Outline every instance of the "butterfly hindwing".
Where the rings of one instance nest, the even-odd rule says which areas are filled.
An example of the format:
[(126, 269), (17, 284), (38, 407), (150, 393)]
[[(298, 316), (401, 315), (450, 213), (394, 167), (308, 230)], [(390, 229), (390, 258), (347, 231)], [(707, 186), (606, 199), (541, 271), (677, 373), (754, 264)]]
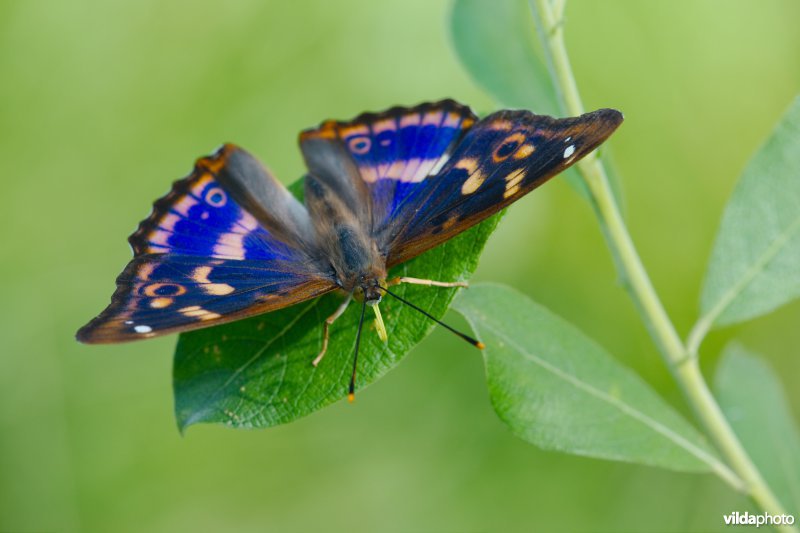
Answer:
[[(79, 340), (86, 342), (116, 342), (151, 337), (159, 334), (194, 329), (288, 306), (329, 291), (335, 286), (331, 275), (321, 265), (307, 212), (285, 189), (261, 167), (253, 167), (254, 159), (238, 147), (226, 145), (213, 156), (199, 160), (190, 176), (177, 182), (166, 196), (155, 202), (152, 213), (129, 239), (135, 256), (117, 279), (117, 288), (109, 307), (77, 333)], [(235, 199), (241, 198), (259, 218), (241, 206)], [(246, 187), (236, 187), (247, 179), (251, 183)]]
[(435, 174), (448, 159), (453, 149), (464, 134), (476, 122), (476, 117), (468, 107), (451, 100), (439, 102), (422, 104), (414, 107), (396, 107), (380, 113), (366, 113), (348, 122), (326, 121), (320, 127), (301, 133), (300, 144), (310, 173), (337, 191), (349, 204), (355, 204), (352, 211), (368, 219), (369, 229), (376, 235), (396, 218), (398, 208), (426, 179)]
[(485, 117), (466, 133), (438, 174), (427, 179), (397, 207), (392, 221), (377, 238), (387, 252), (387, 267), (399, 264), (443, 242), (496, 213), (576, 162), (600, 145), (622, 123), (622, 116), (617, 110), (603, 109), (574, 118), (560, 119), (532, 114), (527, 111), (501, 111)]

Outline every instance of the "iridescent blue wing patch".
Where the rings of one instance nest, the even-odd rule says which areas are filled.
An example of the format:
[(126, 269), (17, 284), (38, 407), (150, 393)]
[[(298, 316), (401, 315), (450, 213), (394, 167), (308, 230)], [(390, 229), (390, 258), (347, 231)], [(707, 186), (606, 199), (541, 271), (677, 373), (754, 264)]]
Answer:
[[(353, 211), (366, 217), (373, 233), (378, 234), (396, 218), (399, 208), (422, 183), (441, 169), (464, 134), (476, 122), (476, 117), (468, 107), (451, 100), (423, 104), (413, 107), (396, 107), (380, 113), (365, 113), (348, 122), (326, 121), (317, 128), (304, 131), (300, 136), (300, 144), (310, 173), (323, 181), (349, 200)], [(362, 204), (367, 204), (368, 208), (361, 214)]]
[(399, 264), (443, 242), (496, 213), (576, 162), (600, 145), (622, 122), (622, 114), (615, 110), (603, 109), (574, 118), (557, 119), (524, 111), (501, 111), (490, 115), (478, 122), (465, 134), (436, 175), (428, 177), (395, 207), (391, 222), (375, 237), (387, 254), (387, 267)]
[[(229, 190), (219, 179), (231, 159), (239, 160), (246, 156), (244, 151), (232, 145), (226, 145), (211, 157), (198, 159), (193, 172), (187, 177), (174, 183), (171, 192), (155, 202), (152, 213), (129, 238), (135, 256), (150, 253), (167, 253), (229, 259), (293, 260), (305, 251), (296, 246), (292, 248), (266, 228), (253, 215), (238, 204)], [(262, 179), (271, 179), (265, 173)]]
[[(227, 145), (213, 156), (199, 160), (190, 176), (174, 183), (171, 191), (155, 203), (152, 213), (129, 239), (135, 256), (118, 278), (111, 304), (97, 317), (78, 332), (78, 339), (84, 342), (119, 342), (208, 326), (288, 306), (332, 290), (335, 286), (332, 273), (326, 270), (309, 234), (312, 230), (305, 208), (262, 168), (253, 167), (253, 158), (235, 146)], [(251, 209), (244, 209), (237, 198)], [(241, 190), (244, 182), (249, 191)]]

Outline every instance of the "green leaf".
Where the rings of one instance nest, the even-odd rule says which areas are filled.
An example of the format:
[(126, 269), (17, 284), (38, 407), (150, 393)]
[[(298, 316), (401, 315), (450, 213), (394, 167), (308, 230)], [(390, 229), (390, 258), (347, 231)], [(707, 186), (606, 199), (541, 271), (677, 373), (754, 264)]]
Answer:
[(726, 347), (715, 377), (715, 388), (719, 402), (734, 431), (770, 487), (789, 512), (797, 516), (800, 511), (800, 432), (791, 412), (779, 379), (761, 358), (736, 343)]
[[(556, 116), (561, 115), (557, 94), (534, 31), (534, 21), (527, 0), (500, 0), (489, 2), (482, 0), (455, 0), (451, 16), (451, 29), (454, 46), (460, 60), (475, 82), (485, 90), (503, 107), (528, 109), (537, 113)], [(568, 169), (563, 176), (586, 199), (590, 198), (588, 190), (575, 169)]]
[(764, 314), (791, 300), (800, 296), (800, 96), (792, 104), (767, 141), (755, 155), (744, 171), (725, 210), (710, 261), (701, 300), (701, 318), (697, 325), (703, 333), (715, 325), (733, 324)]
[(513, 289), (496, 284), (480, 284), (460, 293), (453, 307), (464, 315), (486, 347), (484, 351), (487, 380), (492, 404), (498, 415), (517, 436), (542, 448), (598, 458), (638, 463), (683, 471), (704, 471), (721, 467), (720, 462), (699, 433), (635, 374), (621, 365), (599, 346), (573, 326)]
[(455, 0), (451, 16), (451, 28), (454, 45), (461, 61), (477, 83), (504, 106), (529, 109), (539, 114), (558, 115), (560, 111), (555, 89), (533, 30), (534, 22), (527, 0)]
[[(220, 423), (235, 427), (262, 428), (289, 422), (311, 413), (344, 397), (351, 373), (357, 324), (362, 307), (354, 303), (332, 326), (328, 352), (317, 368), (310, 364), (321, 348), (323, 322), (335, 309), (343, 298), (337, 294), (330, 294), (315, 300), (249, 319), (181, 335), (176, 349), (173, 374), (176, 416), (181, 431), (195, 423)], [(366, 321), (359, 353), (357, 384), (359, 389), (376, 380), (392, 368), (432, 330), (433, 323), (419, 313), (390, 298), (384, 298), (381, 307), (389, 338), (386, 344), (380, 341), (373, 327), (371, 316)], [(499, 221), (499, 214), (457, 237), (394, 269), (390, 274), (446, 281), (465, 280), (472, 274), (487, 238)], [(394, 291), (437, 317), (443, 316), (455, 294), (455, 289), (401, 285)], [(296, 193), (300, 188), (298, 182), (292, 188)]]

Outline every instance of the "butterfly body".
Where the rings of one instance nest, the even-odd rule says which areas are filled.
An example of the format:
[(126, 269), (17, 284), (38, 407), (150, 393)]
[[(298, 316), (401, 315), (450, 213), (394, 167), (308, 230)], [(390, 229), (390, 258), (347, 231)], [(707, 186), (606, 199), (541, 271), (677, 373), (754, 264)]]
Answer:
[(229, 144), (210, 157), (199, 159), (192, 174), (174, 184), (171, 192), (155, 203), (152, 213), (129, 239), (135, 256), (118, 278), (111, 304), (77, 333), (79, 341), (93, 343), (121, 342), (205, 327), (280, 309), (338, 289), (368, 304), (377, 304), (385, 293), (390, 269), (455, 236), (506, 207), (592, 151), (618, 127), (623, 118), (619, 112), (607, 109), (568, 119), (556, 119), (523, 111), (500, 111), (479, 120), (469, 108), (451, 100), (409, 107), (396, 107), (380, 113), (367, 113), (347, 122), (328, 121), (300, 134), (300, 146), (308, 169), (301, 203), (245, 150)]
[(369, 227), (357, 213), (353, 213), (344, 200), (338, 196), (335, 190), (325, 186), (312, 176), (305, 179), (305, 200), (312, 218), (320, 222), (315, 225), (318, 251), (323, 260), (327, 260), (332, 279), (336, 286), (348, 293), (359, 292), (369, 302), (380, 301), (381, 295), (378, 286), (387, 276), (385, 256)]

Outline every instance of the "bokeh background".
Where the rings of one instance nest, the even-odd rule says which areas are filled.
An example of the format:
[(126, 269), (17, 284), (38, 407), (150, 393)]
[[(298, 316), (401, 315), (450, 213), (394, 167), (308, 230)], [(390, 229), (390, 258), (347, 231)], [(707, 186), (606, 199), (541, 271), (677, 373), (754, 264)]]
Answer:
[[(722, 530), (722, 514), (752, 507), (712, 476), (680, 474), (541, 451), (513, 438), (489, 408), (480, 356), (439, 330), (421, 344), (400, 367), (365, 391), (354, 406), (339, 404), (290, 425), (262, 431), (238, 431), (211, 426), (193, 427), (181, 438), (172, 414), (171, 363), (175, 337), (121, 346), (87, 347), (73, 341), (73, 332), (108, 302), (116, 275), (131, 255), (124, 239), (148, 212), (150, 203), (190, 169), (194, 159), (231, 140), (256, 153), (287, 183), (303, 174), (296, 133), (326, 118), (348, 118), (360, 112), (444, 97), (458, 98), (484, 113), (494, 106), (461, 69), (449, 43), (449, 1), (186, 2), (74, 0), (69, 2), (9, 0), (0, 2), (0, 142), (3, 192), (0, 222), (0, 531), (339, 531)], [(795, 0), (751, 2), (698, 1), (662, 2), (569, 0), (567, 40), (587, 108), (614, 106), (626, 112), (626, 123), (611, 141), (624, 188), (627, 219), (644, 261), (679, 330), (685, 334), (694, 320), (704, 268), (723, 207), (742, 167), (800, 88), (800, 5)], [(686, 413), (684, 405), (617, 278), (591, 209), (567, 184), (557, 180), (514, 205), (487, 247), (475, 280), (497, 280), (513, 285), (581, 327)], [(721, 347), (733, 336), (765, 356), (785, 381), (794, 413), (800, 411), (799, 306), (796, 302), (749, 324), (713, 333), (703, 350), (704, 369), (711, 374)]]

